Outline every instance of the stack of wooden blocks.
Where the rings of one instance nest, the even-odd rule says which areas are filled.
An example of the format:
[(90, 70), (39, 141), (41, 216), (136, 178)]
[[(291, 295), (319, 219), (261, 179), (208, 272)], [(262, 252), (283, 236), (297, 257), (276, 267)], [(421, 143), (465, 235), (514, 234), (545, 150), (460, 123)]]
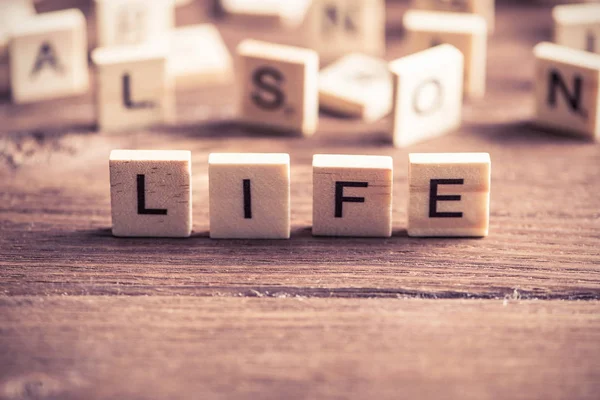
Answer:
[[(494, 0), (415, 0), (403, 19), (409, 54), (396, 60), (385, 60), (385, 0), (221, 0), (222, 9), (233, 18), (276, 21), (286, 29), (302, 30), (304, 48), (245, 38), (237, 47), (238, 120), (241, 124), (311, 137), (318, 130), (319, 108), (344, 116), (372, 122), (391, 114), (390, 142), (401, 148), (457, 130), (461, 126), (463, 101), (479, 101), (485, 96), (488, 35), (494, 32)], [(210, 24), (174, 29), (174, 0), (95, 0), (99, 47), (91, 53), (97, 76), (96, 98), (98, 125), (101, 132), (129, 130), (172, 121), (176, 89), (233, 79), (233, 63), (217, 29)], [(555, 43), (539, 43), (533, 50), (536, 59), (535, 82), (536, 122), (541, 126), (591, 139), (600, 139), (600, 4), (574, 4), (554, 7)], [(86, 22), (82, 13), (75, 9), (37, 15), (28, 0), (9, 0), (0, 4), (0, 20), (10, 21), (0, 38), (0, 46), (8, 44), (12, 98), (17, 104), (80, 94), (88, 90)], [(191, 156), (188, 151), (154, 150), (114, 150), (110, 157), (113, 233), (117, 236), (188, 236), (192, 233)], [(210, 233), (213, 238), (290, 238), (290, 162), (288, 154), (237, 154), (211, 154), (209, 159)], [(490, 159), (488, 153), (436, 154), (409, 155), (409, 236), (485, 236), (489, 233)], [(390, 237), (391, 233), (393, 159), (381, 156), (320, 154), (313, 157), (313, 235)]]

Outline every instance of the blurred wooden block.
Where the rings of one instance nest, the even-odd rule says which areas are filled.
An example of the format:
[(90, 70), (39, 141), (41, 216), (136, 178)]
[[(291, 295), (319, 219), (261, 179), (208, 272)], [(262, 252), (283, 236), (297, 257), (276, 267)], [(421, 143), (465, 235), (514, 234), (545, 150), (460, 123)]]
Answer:
[[(17, 27), (27, 19), (35, 15), (36, 11), (32, 0), (0, 0), (0, 63), (8, 62), (8, 45), (10, 32), (13, 27)], [(0, 81), (0, 91), (3, 86), (4, 81)]]
[(318, 80), (319, 56), (312, 50), (275, 44), (247, 39), (241, 42), (237, 48), (238, 58), (238, 78), (241, 90), (239, 104), (241, 121), (247, 124), (285, 131), (296, 131), (308, 136), (313, 134), (316, 130), (318, 119)]
[(600, 55), (550, 43), (540, 43), (533, 49), (536, 58), (535, 81), (536, 113), (537, 121), (540, 125), (561, 130), (568, 134), (576, 135), (600, 141)]
[(318, 154), (313, 156), (313, 221), (312, 234), (318, 236), (390, 237), (392, 232), (391, 212), (392, 208), (393, 166), (392, 158), (387, 156), (327, 155)]
[(334, 60), (349, 53), (358, 52), (376, 56), (383, 56), (385, 52), (385, 2), (381, 0), (313, 0), (304, 25), (303, 33), (307, 41), (306, 47), (315, 49), (323, 60), (327, 62)]
[(290, 235), (290, 158), (288, 154), (217, 153), (209, 155), (210, 231), (210, 238), (279, 239), (288, 239)]
[(591, 52), (600, 53), (600, 4), (571, 4), (567, 5), (554, 6), (552, 13), (554, 24), (554, 40), (557, 44)]
[(463, 54), (452, 45), (444, 44), (395, 60), (389, 64), (393, 77), (394, 94), (392, 139), (395, 146), (403, 147), (456, 130), (461, 124), (463, 88)]
[(174, 94), (172, 82), (168, 75), (167, 66), (168, 45), (166, 41), (154, 41), (139, 45), (123, 46), (107, 48), (97, 48), (92, 53), (92, 59), (97, 69), (97, 97), (96, 101), (98, 122), (99, 129), (103, 131), (118, 131), (145, 127), (170, 121), (174, 112)]
[(482, 237), (488, 235), (491, 168), (491, 161), (488, 153), (414, 153), (409, 155), (409, 196), (408, 219), (408, 235), (419, 237)]
[(386, 62), (381, 59), (358, 53), (352, 53), (342, 58), (321, 71), (319, 75), (319, 103), (321, 107), (344, 115), (361, 118), (366, 121), (375, 121), (384, 117), (390, 112), (392, 92), (391, 76)]
[(275, 24), (290, 28), (298, 27), (305, 19), (311, 0), (220, 0), (220, 4), (223, 11), (237, 22), (250, 22), (263, 25)]
[(485, 95), (486, 77), (487, 38), (487, 32), (485, 19), (479, 15), (442, 12), (418, 11), (411, 10), (405, 13), (403, 21), (407, 31), (409, 52), (414, 53), (444, 43), (450, 44), (458, 48), (464, 54), (464, 94), (471, 98), (481, 98)]
[(18, 25), (11, 28), (10, 41), (10, 75), (12, 98), (15, 103), (25, 103), (83, 94), (88, 90), (89, 80), (87, 60), (87, 31), (85, 17), (78, 8), (41, 14), (28, 18)]
[(434, 11), (456, 12), (461, 13), (470, 13), (479, 15), (486, 19), (488, 33), (493, 33), (495, 25), (495, 0), (413, 0), (412, 4), (412, 8), (416, 9)]
[(186, 89), (227, 83), (233, 80), (233, 64), (231, 56), (217, 28), (211, 24), (202, 24), (178, 28), (171, 32), (171, 47), (168, 59), (168, 73), (175, 83), (177, 89)]
[(96, 23), (98, 35), (98, 47), (104, 47), (137, 44), (166, 37), (175, 25), (174, 0), (95, 0), (96, 10)]
[(191, 235), (192, 227), (191, 168), (191, 155), (190, 151), (166, 150), (113, 150), (110, 155), (110, 176), (113, 235), (125, 237), (187, 237)]

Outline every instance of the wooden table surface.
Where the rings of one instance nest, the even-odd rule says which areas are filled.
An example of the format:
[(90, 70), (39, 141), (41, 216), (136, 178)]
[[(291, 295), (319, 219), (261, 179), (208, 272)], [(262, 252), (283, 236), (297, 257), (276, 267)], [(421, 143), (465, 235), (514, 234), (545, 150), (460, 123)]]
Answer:
[[(600, 391), (600, 145), (537, 130), (528, 123), (533, 111), (533, 44), (551, 38), (550, 8), (504, 2), (498, 6), (497, 31), (490, 39), (487, 98), (465, 104), (463, 126), (458, 132), (404, 149), (393, 149), (384, 139), (391, 120), (368, 124), (322, 114), (318, 133), (310, 139), (246, 131), (235, 124), (233, 85), (178, 93), (178, 123), (114, 136), (94, 130), (93, 95), (24, 106), (12, 105), (6, 97), (0, 106), (0, 399), (341, 399), (345, 398), (434, 399), (599, 399)], [(119, 239), (111, 236), (108, 154), (113, 148), (188, 149), (192, 151), (194, 237), (187, 239)], [(213, 241), (208, 238), (207, 154), (221, 151), (290, 152), (292, 165), (292, 238), (286, 241), (232, 240)], [(406, 236), (407, 174), (408, 152), (485, 151), (492, 155), (491, 231), (486, 239), (413, 239)], [(390, 239), (318, 238), (311, 237), (311, 158), (314, 153), (381, 154), (395, 157), (394, 234)], [(297, 43), (302, 34), (217, 20), (219, 28), (231, 50), (242, 37), (269, 38), (276, 32), (279, 41)], [(400, 18), (407, 5), (389, 1), (387, 21), (388, 60), (406, 55)], [(210, 20), (207, 4), (198, 3), (177, 10), (179, 25)], [(90, 21), (91, 47), (94, 42), (93, 17)], [(44, 2), (39, 8), (56, 7), (56, 3)]]

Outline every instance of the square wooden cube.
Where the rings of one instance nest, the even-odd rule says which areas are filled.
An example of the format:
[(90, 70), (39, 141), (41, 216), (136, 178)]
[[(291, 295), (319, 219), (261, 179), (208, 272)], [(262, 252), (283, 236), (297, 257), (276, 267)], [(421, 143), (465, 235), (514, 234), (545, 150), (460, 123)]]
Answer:
[(113, 150), (110, 155), (110, 176), (113, 235), (125, 237), (187, 237), (191, 235), (192, 225), (191, 172), (191, 155), (190, 151), (168, 150)]
[(290, 159), (288, 154), (219, 153), (214, 153), (209, 156), (210, 238), (277, 239), (288, 239), (290, 235)]
[(98, 35), (98, 46), (103, 47), (140, 44), (146, 41), (158, 39), (168, 36), (175, 25), (174, 0), (95, 0), (96, 10), (96, 23)]
[(393, 76), (393, 128), (391, 132), (394, 145), (398, 147), (403, 147), (451, 132), (457, 129), (461, 124), (463, 89), (463, 54), (452, 45), (444, 44), (401, 58), (390, 63), (389, 67)]
[(92, 59), (97, 69), (97, 95), (96, 104), (99, 130), (107, 132), (141, 128), (170, 121), (174, 112), (174, 94), (172, 81), (168, 74), (167, 65), (168, 45), (166, 41), (151, 41), (140, 45), (122, 46), (106, 48), (97, 48), (92, 53)]
[(463, 13), (470, 13), (479, 15), (485, 18), (488, 29), (488, 33), (492, 33), (494, 31), (495, 21), (495, 0), (413, 0), (412, 4), (412, 8), (416, 9), (434, 11), (454, 12)]
[(565, 133), (581, 136), (591, 139), (600, 140), (600, 55), (550, 43), (540, 43), (534, 49), (536, 60), (535, 78), (536, 118), (538, 124), (559, 130)]
[[(17, 26), (23, 23), (23, 21), (35, 15), (36, 11), (32, 0), (0, 0), (0, 63), (8, 62), (8, 45), (10, 33), (13, 27)], [(1, 80), (0, 84), (4, 82)]]
[(408, 235), (418, 237), (483, 237), (488, 235), (491, 168), (489, 153), (409, 153), (409, 195), (408, 218)]
[(312, 0), (220, 0), (220, 4), (221, 8), (226, 15), (237, 23), (251, 23), (265, 25), (281, 25), (287, 28), (294, 28), (299, 26), (305, 18)]
[(385, 0), (313, 0), (311, 7), (307, 15), (303, 28), (303, 34), (305, 38), (307, 47), (315, 49), (323, 60), (327, 62), (332, 61), (348, 53), (358, 52), (379, 57), (385, 55)]
[(313, 156), (313, 221), (312, 234), (318, 236), (390, 237), (392, 232), (391, 214), (392, 206), (393, 167), (392, 158), (387, 156), (340, 155), (326, 155), (318, 154)]
[(168, 73), (175, 82), (176, 89), (188, 89), (211, 85), (223, 84), (233, 80), (233, 64), (231, 56), (217, 28), (211, 24), (201, 24), (178, 28), (171, 32), (171, 46), (168, 58)]
[(25, 103), (83, 94), (88, 90), (89, 80), (87, 60), (87, 31), (85, 17), (79, 9), (68, 9), (68, 10), (44, 13), (26, 19), (12, 28), (10, 36), (10, 78), (13, 102), (18, 103)]
[(238, 58), (238, 78), (241, 89), (239, 103), (241, 121), (247, 124), (285, 131), (296, 131), (308, 136), (316, 131), (318, 119), (318, 79), (319, 57), (313, 50), (258, 41), (248, 39), (241, 42), (237, 48)]
[(391, 108), (392, 88), (391, 76), (386, 62), (381, 59), (359, 53), (353, 53), (345, 56), (321, 71), (319, 75), (319, 103), (322, 108), (330, 110), (340, 114), (359, 118), (371, 122), (382, 118), (388, 114)]
[(554, 42), (557, 44), (595, 53), (600, 53), (600, 4), (593, 4), (572, 4), (555, 6), (552, 11), (552, 15), (554, 23)]
[(486, 79), (487, 37), (487, 29), (485, 19), (479, 15), (473, 14), (411, 10), (405, 13), (403, 20), (407, 33), (409, 52), (414, 53), (442, 44), (451, 44), (460, 50), (464, 56), (464, 94), (470, 98), (481, 98), (485, 95)]

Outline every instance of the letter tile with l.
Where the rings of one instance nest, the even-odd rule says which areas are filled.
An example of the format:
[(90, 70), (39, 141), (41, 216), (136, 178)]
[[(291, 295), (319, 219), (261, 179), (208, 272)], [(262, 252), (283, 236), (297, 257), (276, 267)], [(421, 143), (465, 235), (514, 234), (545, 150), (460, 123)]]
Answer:
[(110, 174), (112, 221), (113, 225), (112, 231), (114, 236), (135, 237), (189, 237), (192, 229), (191, 173), (191, 151), (175, 150), (113, 150), (110, 155)]

